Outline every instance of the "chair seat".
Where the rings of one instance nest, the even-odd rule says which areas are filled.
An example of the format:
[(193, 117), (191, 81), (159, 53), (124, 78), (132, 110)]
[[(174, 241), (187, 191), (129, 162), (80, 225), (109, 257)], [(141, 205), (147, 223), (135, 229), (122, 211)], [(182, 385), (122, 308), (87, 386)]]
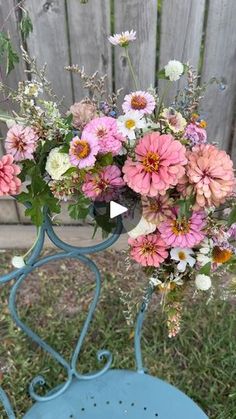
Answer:
[(118, 419), (132, 419), (207, 419), (207, 417), (199, 407), (188, 397), (183, 393), (171, 385), (159, 379), (149, 375), (125, 370), (111, 370), (96, 379), (83, 381), (74, 380), (65, 393), (50, 401), (44, 402), (36, 402), (24, 417), (24, 419)]

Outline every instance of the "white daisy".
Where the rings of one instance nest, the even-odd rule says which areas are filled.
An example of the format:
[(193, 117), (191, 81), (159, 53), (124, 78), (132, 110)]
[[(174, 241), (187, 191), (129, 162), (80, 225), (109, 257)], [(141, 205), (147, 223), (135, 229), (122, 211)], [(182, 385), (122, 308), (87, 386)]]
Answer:
[(120, 116), (117, 121), (118, 129), (122, 135), (129, 137), (128, 138), (133, 141), (136, 137), (135, 132), (136, 129), (140, 129), (145, 127), (146, 125), (144, 121), (143, 119), (142, 121), (142, 116), (139, 111), (131, 111), (123, 115)]
[(172, 259), (179, 262), (177, 265), (177, 269), (181, 272), (184, 272), (186, 269), (188, 263), (191, 267), (193, 267), (196, 261), (191, 255), (194, 254), (192, 250), (193, 249), (185, 248), (174, 248), (170, 250), (170, 255)]
[(136, 39), (136, 31), (132, 30), (130, 31), (126, 31), (119, 34), (114, 34), (113, 36), (109, 36), (108, 39), (110, 43), (116, 46), (117, 45), (124, 47), (128, 46), (131, 41), (135, 41)]

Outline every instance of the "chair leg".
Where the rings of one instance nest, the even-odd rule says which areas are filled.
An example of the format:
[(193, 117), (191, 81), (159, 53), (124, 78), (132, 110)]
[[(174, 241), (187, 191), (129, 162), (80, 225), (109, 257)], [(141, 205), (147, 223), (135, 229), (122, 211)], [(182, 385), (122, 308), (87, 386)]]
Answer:
[(14, 413), (10, 402), (6, 394), (0, 386), (0, 401), (3, 405), (9, 419), (16, 419), (16, 417)]

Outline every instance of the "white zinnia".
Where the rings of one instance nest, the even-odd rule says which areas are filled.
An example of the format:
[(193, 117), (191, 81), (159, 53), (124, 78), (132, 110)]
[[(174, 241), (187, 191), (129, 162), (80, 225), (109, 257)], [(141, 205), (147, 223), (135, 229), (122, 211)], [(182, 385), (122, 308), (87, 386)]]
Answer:
[(47, 159), (46, 166), (46, 170), (53, 180), (57, 180), (61, 179), (63, 174), (72, 166), (69, 159), (69, 155), (64, 153), (60, 152), (61, 147), (57, 147), (50, 151), (50, 152)]
[(129, 42), (136, 40), (136, 31), (132, 30), (131, 31), (127, 31), (123, 32), (120, 34), (114, 34), (113, 36), (109, 36), (108, 39), (110, 43), (116, 46), (117, 45), (122, 46), (120, 47), (125, 47), (129, 45)]
[(183, 73), (184, 69), (184, 68), (183, 64), (179, 61), (175, 60), (170, 60), (166, 66), (164, 68), (166, 77), (168, 77), (170, 81), (177, 81)]
[(143, 119), (142, 121), (142, 116), (139, 111), (131, 111), (123, 115), (122, 115), (118, 118), (117, 123), (118, 129), (120, 133), (124, 136), (126, 136), (131, 140), (135, 140), (136, 137), (135, 132), (136, 129), (140, 129), (145, 128), (146, 124), (145, 123)]
[(202, 291), (206, 291), (211, 287), (212, 283), (211, 284), (211, 279), (208, 275), (202, 274), (198, 274), (195, 279), (195, 284), (197, 289)]
[(170, 255), (172, 259), (179, 262), (177, 265), (177, 269), (181, 272), (184, 272), (186, 269), (188, 263), (192, 268), (196, 262), (195, 259), (191, 256), (193, 253), (192, 249), (186, 248), (174, 248), (170, 250)]
[(151, 233), (155, 231), (157, 226), (149, 222), (143, 217), (142, 217), (136, 227), (130, 231), (128, 233), (129, 236), (134, 239), (142, 235), (146, 235)]
[(14, 256), (11, 261), (11, 262), (14, 267), (20, 269), (18, 268), (23, 268), (25, 266), (25, 262), (23, 257), (21, 256)]

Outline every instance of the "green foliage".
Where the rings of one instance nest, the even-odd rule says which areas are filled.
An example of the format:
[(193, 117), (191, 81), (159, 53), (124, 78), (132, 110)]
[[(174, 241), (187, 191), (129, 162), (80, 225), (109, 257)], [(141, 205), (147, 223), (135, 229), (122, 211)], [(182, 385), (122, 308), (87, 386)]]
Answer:
[(111, 152), (110, 152), (106, 154), (101, 156), (98, 161), (101, 166), (107, 166), (112, 164), (113, 162), (113, 157)]
[(179, 208), (179, 216), (180, 218), (184, 217), (189, 218), (191, 215), (191, 209), (194, 204), (195, 200), (195, 197), (193, 196), (188, 197), (190, 198), (181, 199), (177, 200), (177, 204)]
[(27, 192), (23, 192), (17, 196), (17, 200), (27, 206), (27, 208), (25, 211), (25, 215), (30, 217), (33, 223), (38, 227), (43, 224), (43, 211), (44, 207), (47, 207), (49, 212), (56, 213), (60, 213), (60, 205), (57, 200), (52, 194), (48, 185), (42, 178), (40, 173), (40, 169), (38, 165), (33, 165), (27, 172), (31, 178), (31, 184), (27, 186)]
[(26, 40), (29, 35), (33, 30), (33, 25), (31, 19), (27, 10), (23, 9), (23, 12), (22, 17), (20, 23), (20, 29), (22, 36), (23, 41), (27, 41)]
[(14, 49), (10, 37), (3, 32), (0, 32), (0, 63), (3, 63), (4, 59), (6, 59), (6, 75), (8, 75), (15, 67), (16, 63), (18, 63), (19, 59), (18, 55)]
[(234, 207), (229, 215), (228, 220), (228, 225), (230, 226), (234, 223), (236, 222), (236, 207)]
[(77, 220), (81, 219), (85, 219), (89, 213), (90, 204), (91, 204), (90, 200), (87, 198), (83, 196), (85, 195), (80, 194), (80, 195), (77, 202), (75, 203), (69, 204), (68, 207), (69, 214), (71, 218)]
[(198, 273), (201, 274), (207, 275), (209, 276), (211, 272), (211, 262), (209, 262), (202, 267), (201, 268)]

